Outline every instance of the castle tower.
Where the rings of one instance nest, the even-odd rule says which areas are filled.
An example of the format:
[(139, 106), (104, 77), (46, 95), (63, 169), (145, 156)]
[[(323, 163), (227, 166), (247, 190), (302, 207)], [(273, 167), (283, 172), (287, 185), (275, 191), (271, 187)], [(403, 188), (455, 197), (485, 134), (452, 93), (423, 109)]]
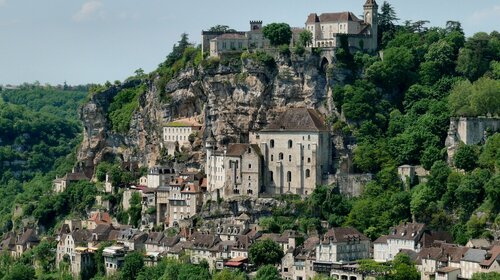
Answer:
[(261, 30), (262, 28), (262, 23), (264, 22), (260, 21), (250, 21), (250, 31), (254, 31)]
[(375, 0), (366, 0), (366, 2), (363, 7), (364, 9), (364, 22), (370, 25), (371, 27), (372, 43), (373, 49), (376, 49), (378, 46), (378, 6)]

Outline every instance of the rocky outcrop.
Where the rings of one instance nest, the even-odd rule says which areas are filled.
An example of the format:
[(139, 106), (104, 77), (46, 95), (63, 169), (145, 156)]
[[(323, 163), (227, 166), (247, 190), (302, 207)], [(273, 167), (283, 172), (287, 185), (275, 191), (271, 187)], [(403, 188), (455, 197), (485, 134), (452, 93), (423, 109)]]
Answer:
[[(212, 130), (218, 141), (244, 142), (248, 140), (249, 132), (263, 128), (268, 123), (280, 112), (290, 107), (304, 106), (316, 108), (328, 114), (328, 108), (324, 106), (328, 88), (325, 72), (319, 68), (319, 56), (310, 56), (305, 58), (295, 59), (279, 59), (276, 68), (266, 67), (252, 60), (244, 60), (241, 68), (237, 69), (220, 65), (217, 69), (186, 69), (166, 85), (165, 91), (169, 98), (169, 103), (162, 102), (154, 81), (148, 81), (149, 85), (148, 90), (140, 96), (140, 105), (133, 115), (128, 133), (122, 134), (111, 131), (107, 115), (107, 109), (112, 99), (121, 88), (115, 87), (93, 95), (80, 111), (80, 117), (84, 125), (84, 138), (78, 153), (78, 159), (88, 170), (92, 170), (98, 162), (109, 155), (116, 156), (126, 163), (136, 163), (140, 166), (151, 166), (156, 164), (160, 155), (161, 143), (161, 128), (163, 123), (181, 117), (199, 116), (205, 120), (204, 126)], [(205, 130), (205, 136), (209, 131)]]

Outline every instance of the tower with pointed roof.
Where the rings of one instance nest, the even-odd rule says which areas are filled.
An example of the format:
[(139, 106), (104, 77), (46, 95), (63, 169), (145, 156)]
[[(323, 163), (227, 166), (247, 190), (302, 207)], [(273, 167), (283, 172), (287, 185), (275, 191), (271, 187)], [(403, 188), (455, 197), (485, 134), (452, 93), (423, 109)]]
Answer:
[(364, 9), (364, 21), (365, 23), (370, 25), (372, 38), (374, 43), (374, 48), (376, 49), (378, 45), (378, 6), (375, 0), (367, 0), (363, 7)]

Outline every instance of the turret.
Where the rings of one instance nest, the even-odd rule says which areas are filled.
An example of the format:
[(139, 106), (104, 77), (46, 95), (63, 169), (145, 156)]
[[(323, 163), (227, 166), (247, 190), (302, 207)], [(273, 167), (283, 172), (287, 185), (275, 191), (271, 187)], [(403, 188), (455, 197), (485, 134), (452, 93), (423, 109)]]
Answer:
[(364, 10), (364, 21), (365, 23), (370, 25), (371, 27), (371, 34), (373, 37), (375, 44), (375, 49), (378, 45), (378, 6), (375, 0), (367, 0), (363, 6)]

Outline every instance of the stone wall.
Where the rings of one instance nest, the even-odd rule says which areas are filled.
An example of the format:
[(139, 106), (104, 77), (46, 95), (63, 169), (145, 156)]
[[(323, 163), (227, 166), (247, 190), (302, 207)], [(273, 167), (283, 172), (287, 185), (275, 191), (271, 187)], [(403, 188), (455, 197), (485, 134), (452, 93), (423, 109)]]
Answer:
[(373, 179), (373, 174), (336, 174), (336, 185), (339, 187), (340, 193), (350, 197), (358, 197), (362, 194), (365, 185)]

